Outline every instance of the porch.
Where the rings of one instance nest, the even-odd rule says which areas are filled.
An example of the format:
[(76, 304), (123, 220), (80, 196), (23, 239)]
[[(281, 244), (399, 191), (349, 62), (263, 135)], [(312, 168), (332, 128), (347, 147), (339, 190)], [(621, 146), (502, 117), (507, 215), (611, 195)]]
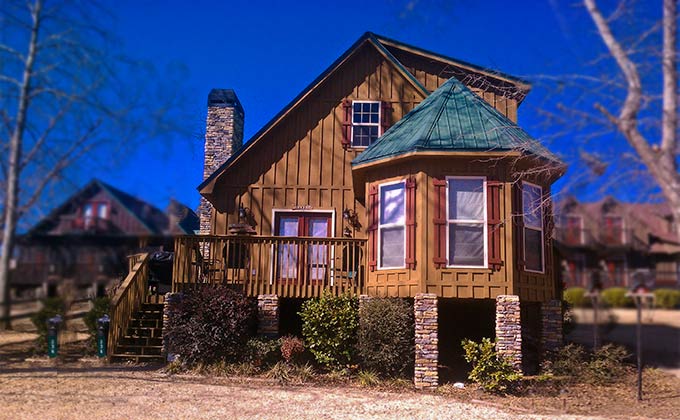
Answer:
[(336, 295), (347, 293), (358, 295), (363, 292), (366, 273), (366, 240), (349, 238), (294, 237), (232, 235), (228, 236), (194, 236), (176, 237), (172, 282), (172, 292), (178, 292), (204, 284), (220, 284), (233, 285), (249, 296), (274, 294), (284, 298), (308, 298), (320, 296), (326, 290)]

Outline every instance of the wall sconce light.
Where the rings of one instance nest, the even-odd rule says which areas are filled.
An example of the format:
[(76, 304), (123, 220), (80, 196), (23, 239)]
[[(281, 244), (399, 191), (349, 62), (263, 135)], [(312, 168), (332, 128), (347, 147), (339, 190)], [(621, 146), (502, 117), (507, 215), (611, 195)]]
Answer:
[(359, 222), (357, 213), (353, 210), (346, 207), (343, 211), (343, 219), (348, 223), (349, 227), (347, 227), (343, 230), (343, 234), (348, 237), (352, 237), (352, 232), (356, 230), (361, 228), (361, 223)]
[(249, 221), (252, 217), (252, 213), (250, 209), (246, 207), (245, 206), (244, 208), (242, 204), (239, 204), (238, 215), (239, 223), (245, 223), (250, 224)]

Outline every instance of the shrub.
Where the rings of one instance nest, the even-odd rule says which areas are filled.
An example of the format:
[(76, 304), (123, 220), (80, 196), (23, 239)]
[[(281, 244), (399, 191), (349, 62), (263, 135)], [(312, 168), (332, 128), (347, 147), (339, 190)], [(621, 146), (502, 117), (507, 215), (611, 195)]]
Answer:
[(627, 289), (620, 287), (611, 287), (613, 288), (608, 288), (602, 291), (601, 296), (603, 302), (610, 307), (619, 308), (631, 306), (634, 303), (630, 297), (626, 297)]
[(357, 350), (362, 368), (387, 376), (397, 376), (409, 370), (413, 363), (414, 341), (414, 324), (412, 307), (404, 300), (393, 298), (374, 298), (361, 305), (359, 312), (359, 325)]
[(358, 321), (358, 302), (356, 298), (349, 295), (336, 296), (326, 293), (319, 298), (311, 299), (303, 303), (300, 315), (303, 321), (302, 330), (306, 345), (319, 363), (330, 368), (339, 368), (348, 364), (354, 359)]
[(563, 298), (570, 306), (575, 307), (584, 307), (588, 305), (588, 301), (585, 295), (587, 291), (583, 288), (575, 287), (564, 289)]
[(188, 291), (181, 299), (170, 306), (167, 334), (169, 341), (170, 351), (179, 355), (182, 362), (191, 365), (199, 363), (212, 363), (223, 360), (231, 362), (239, 359), (247, 342), (254, 334), (256, 307), (254, 300), (246, 298), (243, 294), (225, 286), (211, 286)]
[(624, 360), (629, 356), (624, 347), (608, 344), (603, 346), (593, 353), (588, 353), (581, 345), (570, 344), (555, 352), (543, 365), (544, 372), (559, 376), (563, 376), (572, 381), (599, 384), (605, 384), (614, 382), (621, 378), (626, 370)]
[(542, 369), (544, 373), (567, 377), (572, 379), (577, 378), (582, 376), (583, 372), (586, 368), (587, 359), (588, 355), (583, 347), (573, 343), (571, 343), (553, 352), (547, 360), (543, 362)]
[(243, 358), (257, 368), (270, 366), (278, 362), (281, 358), (281, 353), (279, 349), (279, 340), (273, 339), (255, 337), (249, 340), (246, 345), (246, 352)]
[(680, 305), (680, 290), (668, 289), (658, 289), (654, 291), (655, 305), (657, 308), (668, 309), (673, 309)]
[(380, 379), (378, 375), (374, 372), (369, 370), (360, 370), (357, 374), (357, 378), (360, 385), (366, 387), (370, 387), (375, 386), (380, 384)]
[(279, 340), (280, 344), (280, 352), (282, 357), (285, 362), (290, 363), (299, 362), (305, 349), (303, 342), (300, 338), (293, 336), (284, 336)]
[(109, 314), (110, 306), (110, 297), (99, 297), (101, 298), (96, 298), (92, 301), (93, 305), (92, 309), (85, 314), (84, 318), (84, 322), (86, 326), (91, 337), (96, 338), (97, 334), (97, 320), (105, 315)]
[[(47, 324), (47, 320), (57, 315), (64, 316), (66, 312), (65, 301), (59, 297), (54, 297), (50, 298), (42, 299), (42, 308), (31, 317), (31, 321), (36, 328), (38, 336), (36, 343), (36, 353), (45, 353), (47, 350), (47, 335), (48, 329)], [(63, 322), (59, 327), (63, 329)]]
[(507, 361), (496, 352), (495, 347), (495, 342), (487, 338), (483, 338), (481, 344), (468, 339), (463, 339), (462, 344), (465, 354), (465, 360), (472, 365), (472, 369), (467, 377), (474, 382), (480, 384), (485, 391), (502, 393), (508, 391), (511, 386), (518, 381), (521, 377)]

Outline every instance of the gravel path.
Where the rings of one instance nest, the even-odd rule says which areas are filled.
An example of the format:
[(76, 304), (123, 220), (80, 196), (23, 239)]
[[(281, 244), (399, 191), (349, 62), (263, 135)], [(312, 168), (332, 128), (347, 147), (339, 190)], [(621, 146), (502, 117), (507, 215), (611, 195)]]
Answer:
[(234, 379), (173, 376), (168, 376), (160, 372), (91, 366), (86, 368), (56, 370), (48, 367), (41, 368), (33, 367), (15, 367), (0, 369), (0, 419), (99, 419), (313, 419), (492, 419), (497, 420), (514, 419), (586, 419), (578, 416), (554, 416), (519, 414), (499, 410), (495, 407), (457, 402), (442, 396), (412, 392), (394, 393), (357, 388), (309, 386), (303, 387), (282, 387), (261, 381), (252, 380), (240, 382)]

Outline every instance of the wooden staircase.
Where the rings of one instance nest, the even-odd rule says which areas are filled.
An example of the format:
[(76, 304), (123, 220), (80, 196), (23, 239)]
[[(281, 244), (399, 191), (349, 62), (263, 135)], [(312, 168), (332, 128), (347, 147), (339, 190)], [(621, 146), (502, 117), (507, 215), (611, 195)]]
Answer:
[(136, 311), (129, 323), (125, 334), (119, 340), (115, 347), (114, 353), (110, 355), (110, 362), (158, 363), (166, 363), (162, 354), (162, 345), (163, 303), (143, 303), (140, 310)]

